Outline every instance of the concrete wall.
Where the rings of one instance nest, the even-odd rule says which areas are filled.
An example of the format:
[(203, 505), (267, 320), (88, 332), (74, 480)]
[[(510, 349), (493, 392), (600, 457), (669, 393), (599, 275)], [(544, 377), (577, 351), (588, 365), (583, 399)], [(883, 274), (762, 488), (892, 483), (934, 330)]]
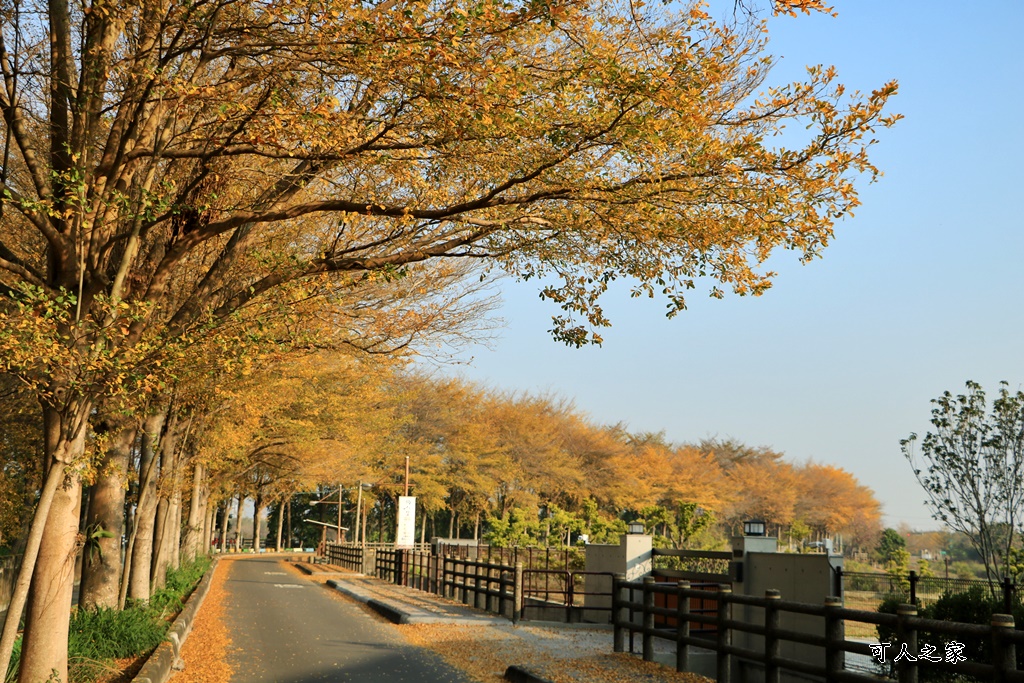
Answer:
[[(822, 605), (826, 597), (835, 595), (834, 568), (842, 566), (843, 557), (820, 554), (809, 554), (745, 552), (743, 562), (743, 583), (734, 583), (734, 593), (762, 597), (768, 589), (780, 590), (782, 600)], [(780, 616), (780, 628), (824, 636), (824, 618), (783, 612)], [(781, 656), (824, 666), (824, 648), (783, 641), (781, 645)], [(764, 624), (764, 611), (760, 608), (735, 605), (734, 618), (758, 624)], [(752, 634), (734, 633), (734, 643), (738, 646), (759, 651), (763, 650), (763, 638)], [(760, 667), (740, 662), (741, 681), (755, 681), (759, 679)]]
[[(607, 572), (613, 574), (625, 574), (627, 581), (639, 580), (653, 570), (652, 537), (645, 535), (621, 535), (619, 545), (588, 544), (586, 548), (585, 563), (585, 572)], [(589, 607), (611, 608), (610, 590), (612, 586), (611, 577), (586, 575), (585, 580), (584, 606)], [(608, 612), (585, 610), (583, 616), (584, 621), (599, 623), (608, 623)], [(591, 593), (603, 593), (607, 595), (591, 595)]]

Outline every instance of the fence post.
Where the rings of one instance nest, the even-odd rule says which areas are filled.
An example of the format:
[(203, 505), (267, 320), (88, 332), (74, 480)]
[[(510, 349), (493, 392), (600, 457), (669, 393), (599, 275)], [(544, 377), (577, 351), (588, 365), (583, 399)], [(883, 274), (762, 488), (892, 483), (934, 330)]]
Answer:
[(1006, 672), (1016, 671), (1016, 662), (1015, 643), (1004, 636), (1013, 631), (1015, 625), (1013, 616), (1009, 614), (993, 614), (991, 618), (993, 650), (994, 683), (1004, 683), (1007, 679)]
[(1006, 614), (1012, 614), (1012, 598), (1014, 586), (1010, 579), (1007, 575), (1003, 580), (1002, 584), (1003, 592), (1004, 609)]
[(781, 591), (774, 589), (767, 589), (764, 597), (769, 601), (765, 607), (765, 654), (766, 658), (765, 667), (765, 683), (780, 683), (780, 668), (778, 664), (778, 659), (780, 655), (780, 641), (777, 635), (780, 624), (780, 612), (777, 605), (781, 600)]
[(642, 622), (643, 626), (642, 637), (642, 656), (644, 661), (654, 661), (654, 638), (653, 634), (654, 626), (654, 614), (653, 609), (655, 605), (655, 595), (654, 588), (655, 580), (652, 576), (643, 578), (642, 599)]
[(910, 570), (909, 574), (910, 604), (917, 605), (916, 589), (917, 587), (918, 577), (915, 570)]
[(690, 583), (686, 581), (678, 581), (676, 594), (677, 598), (677, 612), (676, 668), (677, 672), (686, 672), (689, 667), (689, 646), (687, 641), (690, 635), (689, 606), (689, 595)]
[(475, 595), (474, 604), (476, 608), (485, 611), (487, 610), (487, 601), (489, 597), (486, 593), (487, 587), (486, 581), (481, 587), (481, 576), (486, 576), (487, 570), (481, 566), (479, 560), (474, 567), (474, 581)]
[(727, 650), (731, 645), (731, 632), (726, 622), (731, 621), (732, 605), (730, 599), (732, 595), (732, 588), (730, 584), (721, 584), (718, 591), (719, 595), (717, 609), (717, 660), (716, 665), (717, 675), (716, 679), (717, 683), (731, 683), (731, 658)]
[[(909, 618), (916, 617), (918, 612), (916, 606), (912, 604), (900, 604), (897, 609), (898, 622), (897, 627), (897, 632), (900, 642), (906, 644), (911, 655), (916, 657), (918, 648), (916, 627), (908, 622)], [(905, 658), (898, 663), (898, 683), (918, 683), (918, 672), (916, 660)]]
[(614, 574), (612, 578), (611, 617), (613, 628), (613, 652), (620, 653), (625, 651), (625, 629), (623, 625), (622, 612), (622, 584), (625, 580), (625, 574)]
[(836, 611), (844, 605), (841, 598), (834, 596), (828, 596), (824, 603), (826, 610), (825, 617), (826, 659), (825, 657), (826, 676), (827, 680), (838, 674), (844, 668), (845, 652), (841, 649), (841, 645), (845, 639), (843, 620), (836, 616)]
[(574, 577), (571, 571), (567, 570), (565, 571), (566, 578), (566, 624), (572, 624), (572, 615), (575, 598), (574, 591)]
[(515, 563), (514, 575), (513, 596), (512, 619), (513, 624), (518, 624), (521, 618), (524, 604), (523, 591), (523, 564), (519, 562)]
[(362, 550), (362, 562), (363, 566), (362, 573), (368, 576), (376, 576), (376, 549), (366, 548)]
[[(492, 588), (492, 579), (494, 570), (490, 564), (490, 557), (488, 557), (488, 563), (486, 569), (486, 577), (484, 587), (486, 592), (485, 599), (485, 611), (492, 613), (496, 612), (496, 600), (494, 596), (490, 595)], [(488, 546), (488, 553), (490, 556), (490, 546)]]

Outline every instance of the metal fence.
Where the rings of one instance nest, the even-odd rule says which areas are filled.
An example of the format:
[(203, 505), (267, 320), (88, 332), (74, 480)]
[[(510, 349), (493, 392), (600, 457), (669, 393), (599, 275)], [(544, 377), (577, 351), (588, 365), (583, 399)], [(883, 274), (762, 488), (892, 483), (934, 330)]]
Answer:
[(879, 601), (888, 596), (896, 596), (916, 605), (922, 600), (936, 600), (944, 594), (954, 594), (965, 593), (974, 587), (981, 587), (992, 595), (1002, 597), (1004, 611), (1012, 612), (1013, 606), (1019, 599), (1019, 592), (1016, 585), (1008, 578), (998, 583), (985, 580), (929, 576), (924, 578), (912, 570), (907, 575), (871, 572), (854, 572), (837, 569), (844, 595), (861, 600), (867, 599)]
[[(783, 672), (845, 683), (876, 683), (880, 677), (845, 669), (845, 653), (878, 656), (869, 644), (845, 639), (845, 624), (850, 621), (889, 627), (911, 655), (896, 662), (894, 674), (899, 683), (917, 682), (920, 671), (930, 669), (987, 681), (1024, 682), (1024, 673), (1017, 670), (1016, 647), (1024, 641), (1024, 632), (1015, 630), (1012, 616), (995, 614), (989, 626), (919, 618), (915, 606), (903, 604), (896, 615), (843, 608), (841, 598), (827, 598), (823, 605), (783, 601), (779, 591), (769, 590), (764, 597), (734, 595), (728, 585), (716, 592), (694, 589), (686, 581), (660, 585), (651, 578), (632, 583), (616, 577), (613, 589), (614, 651), (626, 652), (626, 635), (641, 634), (643, 659), (653, 662), (657, 638), (674, 644), (677, 671), (689, 671), (691, 647), (714, 650), (717, 682), (730, 683), (736, 657), (764, 668), (762, 681), (778, 683)], [(918, 658), (918, 636), (921, 632), (957, 638), (984, 638), (990, 645), (990, 662), (973, 661), (967, 651), (959, 660)], [(783, 629), (780, 624), (784, 614), (821, 617), (821, 631)], [(783, 643), (794, 643), (818, 649), (817, 662), (781, 656)], [(688, 610), (693, 598), (715, 599), (718, 607), (714, 615), (693, 614)], [(738, 633), (756, 635), (764, 645), (755, 649), (736, 645), (732, 636)], [(692, 623), (711, 624), (717, 633), (713, 639), (697, 638), (691, 632)], [(733, 606), (746, 606), (760, 612), (760, 619), (736, 620), (733, 616)], [(675, 596), (675, 608), (657, 607), (656, 595)], [(656, 625), (659, 617), (672, 621), (667, 625)], [(626, 596), (640, 594), (640, 602)]]

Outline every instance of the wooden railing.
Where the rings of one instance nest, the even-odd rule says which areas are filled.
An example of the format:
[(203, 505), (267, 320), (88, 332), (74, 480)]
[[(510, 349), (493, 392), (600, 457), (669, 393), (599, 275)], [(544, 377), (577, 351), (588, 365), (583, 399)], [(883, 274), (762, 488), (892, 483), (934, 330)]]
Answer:
[(522, 616), (523, 588), (523, 567), (521, 563), (511, 566), (481, 562), (453, 557), (440, 557), (441, 571), (439, 585), (440, 591), (444, 596), (485, 611), (508, 617), (516, 624)]
[(347, 544), (336, 544), (328, 543), (325, 548), (324, 557), (329, 564), (340, 566), (355, 572), (364, 572), (364, 557), (368, 551), (359, 546)]
[(444, 596), (482, 610), (507, 617), (517, 624), (521, 616), (521, 607), (523, 600), (523, 569), (521, 564), (510, 566), (496, 564), (409, 550), (381, 550), (376, 551), (375, 573), (378, 578), (393, 583)]
[[(716, 678), (719, 683), (730, 683), (733, 659), (738, 658), (763, 666), (765, 683), (779, 683), (783, 671), (823, 678), (841, 683), (869, 683), (879, 681), (877, 677), (845, 670), (845, 652), (877, 657), (868, 644), (845, 640), (845, 622), (852, 621), (889, 627), (897, 634), (896, 650), (905, 644), (914, 661), (907, 657), (898, 662), (895, 673), (899, 683), (917, 683), (919, 670), (929, 668), (1004, 683), (1024, 681), (1024, 673), (1016, 668), (1016, 645), (1024, 642), (1024, 632), (1014, 630), (1013, 618), (1008, 615), (993, 615), (991, 625), (978, 625), (919, 618), (915, 605), (902, 605), (896, 615), (846, 609), (839, 598), (827, 598), (823, 605), (783, 601), (778, 591), (767, 591), (765, 597), (734, 595), (729, 586), (724, 585), (716, 592), (693, 589), (685, 580), (674, 584), (658, 584), (651, 577), (641, 582), (626, 582), (620, 574), (613, 582), (612, 611), (615, 652), (625, 652), (626, 634), (641, 633), (644, 660), (653, 661), (655, 638), (674, 643), (677, 671), (688, 671), (692, 646), (716, 652)], [(969, 651), (963, 653), (964, 661), (928, 661), (918, 657), (918, 636), (921, 632), (967, 638), (984, 637), (992, 643), (991, 663), (972, 662)], [(822, 618), (821, 632), (788, 629), (781, 626), (784, 615), (808, 615)], [(819, 664), (781, 656), (783, 643), (796, 643), (816, 648), (820, 651)], [(719, 606), (715, 615), (692, 614), (688, 609), (692, 598), (716, 599)], [(759, 622), (733, 619), (733, 606), (759, 607), (764, 617)], [(763, 646), (756, 649), (734, 645), (732, 636), (737, 633), (753, 634), (763, 639)], [(717, 632), (715, 639), (695, 638), (689, 631), (693, 622), (713, 625)], [(676, 596), (676, 608), (656, 607), (655, 596), (659, 594)], [(655, 627), (656, 616), (672, 620), (671, 627)], [(640, 603), (626, 598), (626, 593), (642, 595)]]

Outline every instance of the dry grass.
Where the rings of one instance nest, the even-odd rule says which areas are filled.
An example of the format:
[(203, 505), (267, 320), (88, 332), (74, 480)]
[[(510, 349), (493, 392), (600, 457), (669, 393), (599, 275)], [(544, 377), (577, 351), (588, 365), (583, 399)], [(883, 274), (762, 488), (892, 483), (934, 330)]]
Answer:
[[(844, 606), (848, 609), (876, 612), (881, 599), (871, 596), (871, 597), (852, 595), (848, 592), (844, 599)], [(845, 623), (845, 634), (847, 638), (877, 638), (877, 625), (847, 620)]]

